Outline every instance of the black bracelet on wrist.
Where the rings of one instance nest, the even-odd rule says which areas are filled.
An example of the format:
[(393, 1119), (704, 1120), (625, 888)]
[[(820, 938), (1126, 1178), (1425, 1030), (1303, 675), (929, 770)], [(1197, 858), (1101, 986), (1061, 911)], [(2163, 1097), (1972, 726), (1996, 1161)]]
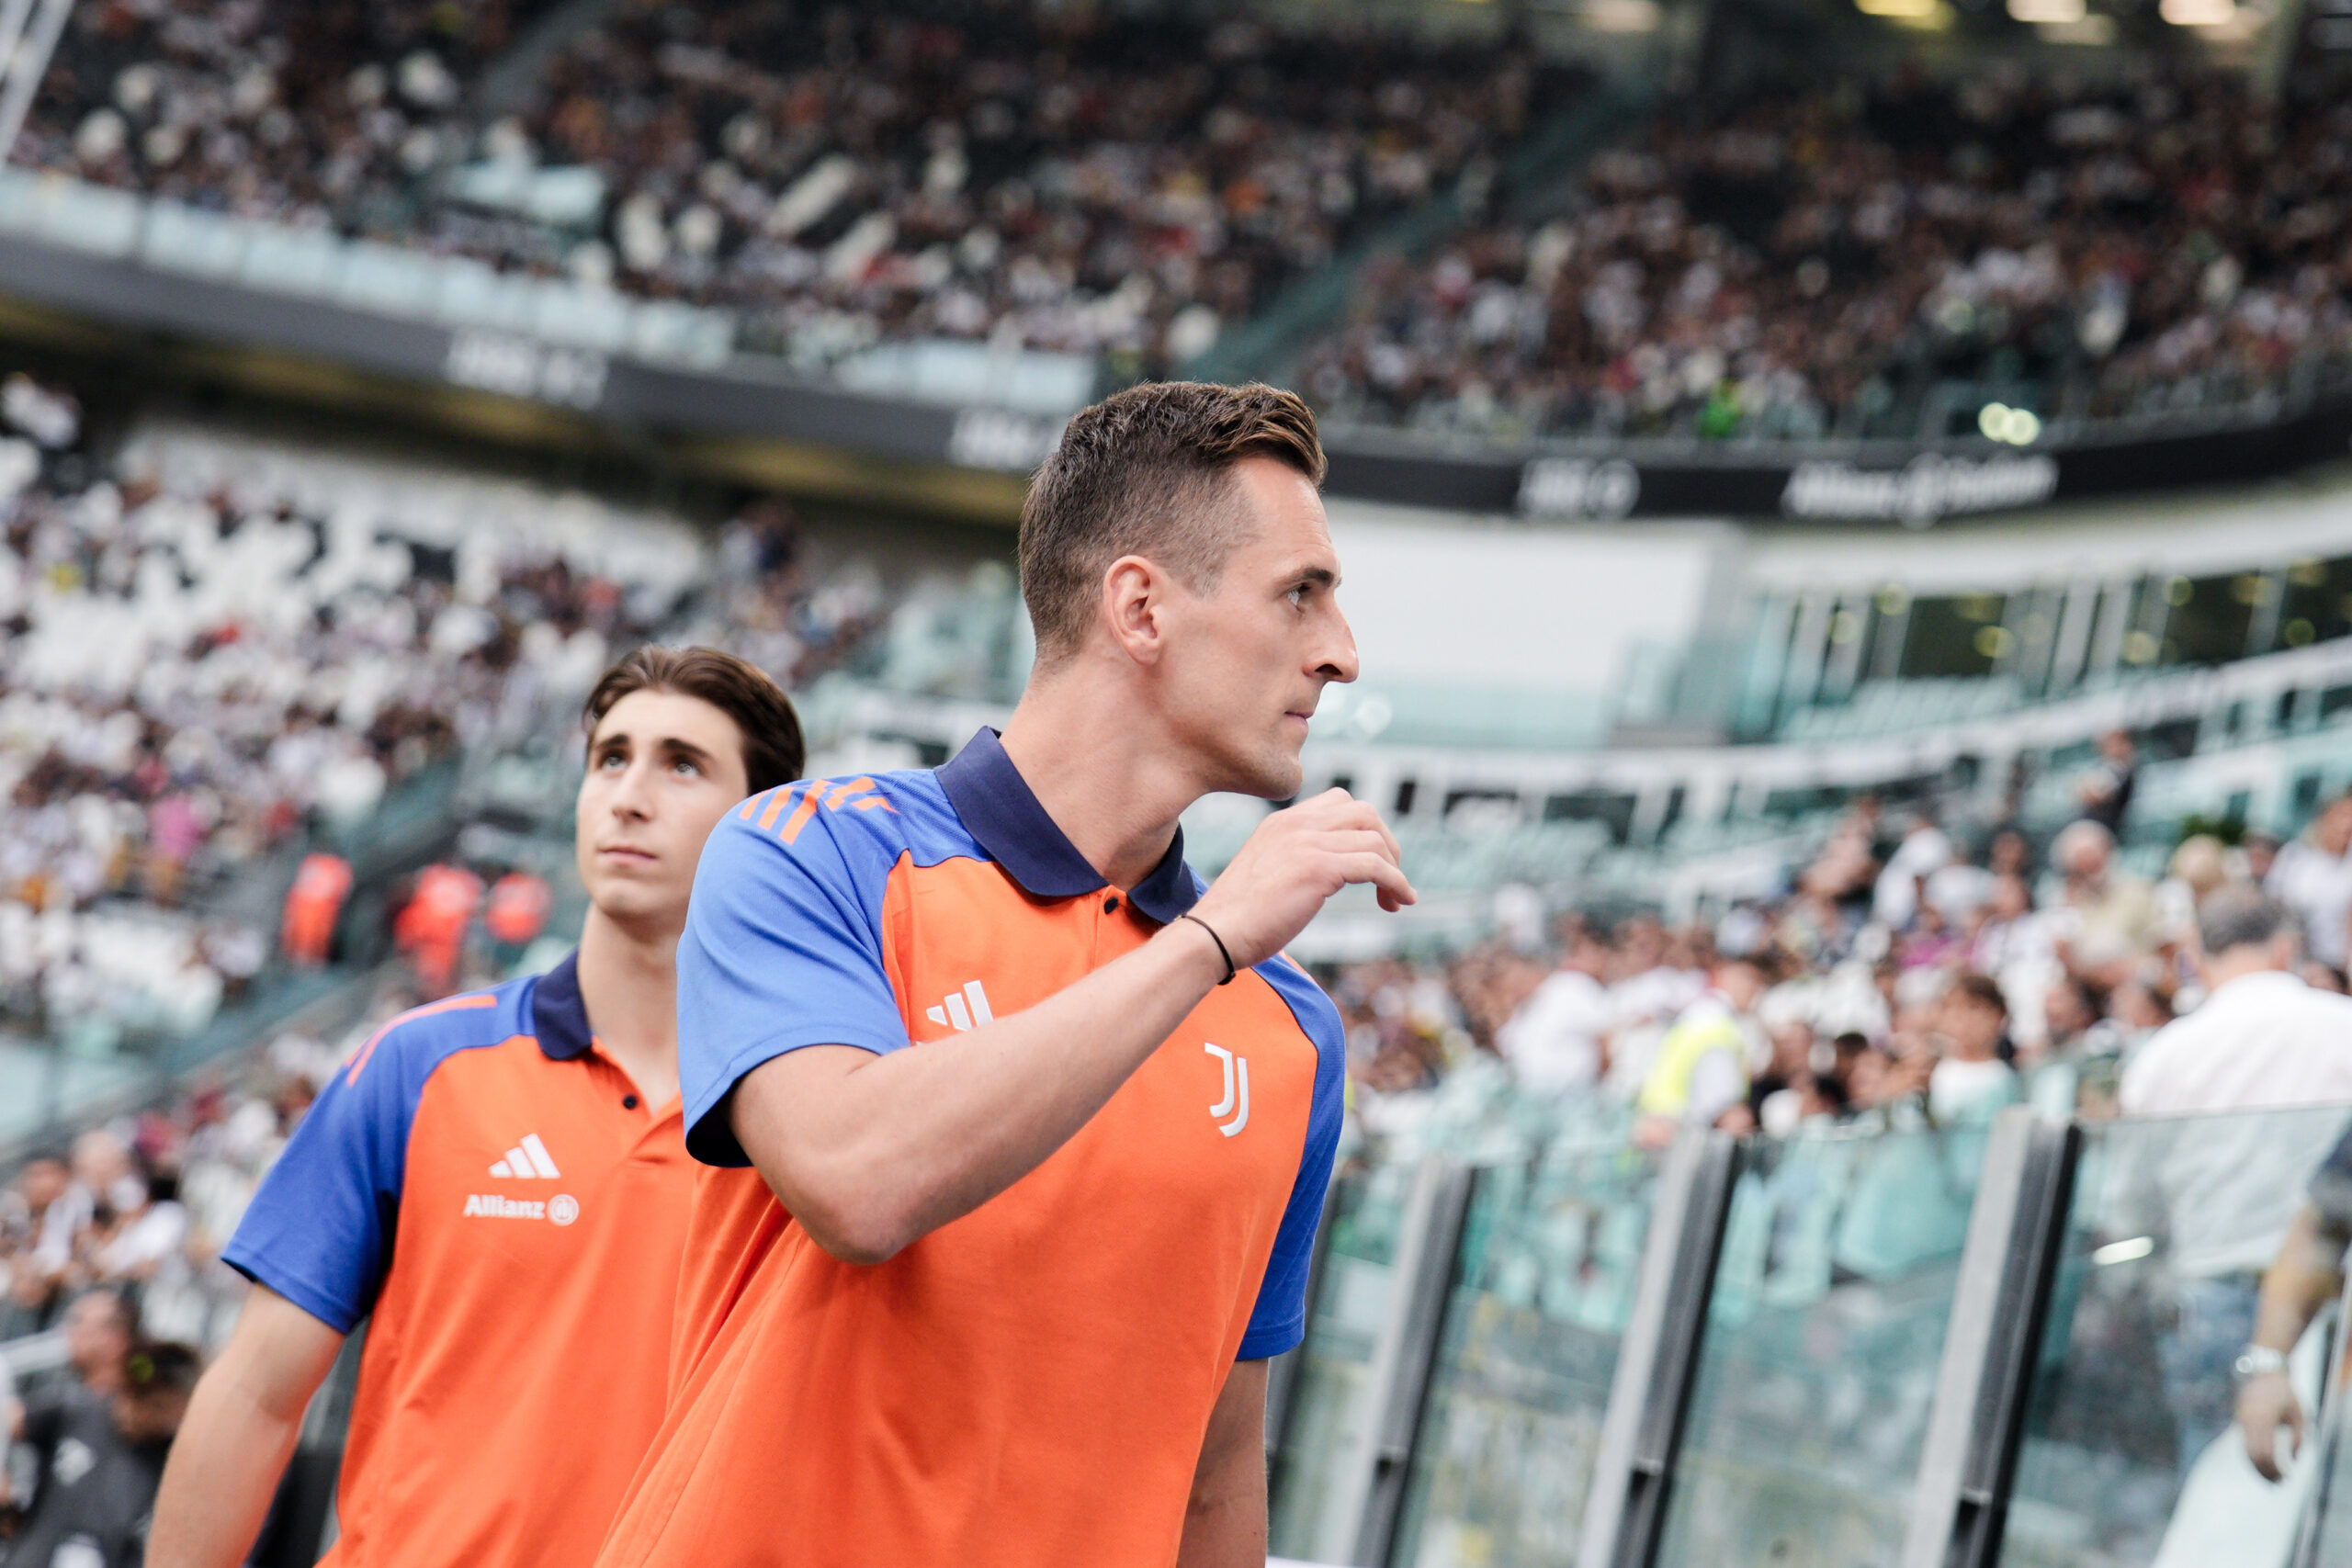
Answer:
[(1221, 986), (1228, 984), (1235, 978), (1238, 971), (1230, 953), (1221, 938), (1205, 921), (1188, 912), (1181, 915), (1181, 919), (1191, 920), (1209, 934), (1226, 965), (1226, 975), (1216, 983)]

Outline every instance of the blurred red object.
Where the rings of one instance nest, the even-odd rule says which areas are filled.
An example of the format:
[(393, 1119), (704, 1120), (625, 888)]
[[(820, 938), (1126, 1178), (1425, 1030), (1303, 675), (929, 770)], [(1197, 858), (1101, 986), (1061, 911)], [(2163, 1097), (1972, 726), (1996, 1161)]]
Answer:
[(447, 993), (453, 982), (468, 929), (482, 900), (483, 884), (478, 876), (461, 867), (437, 863), (424, 867), (418, 874), (414, 894), (394, 921), (395, 944), (410, 955), (425, 992), (434, 998)]
[(492, 938), (502, 943), (521, 947), (536, 940), (545, 930), (551, 906), (551, 890), (542, 878), (523, 871), (514, 871), (500, 879), (491, 889), (485, 921)]
[(285, 901), (280, 943), (287, 957), (296, 964), (315, 967), (326, 962), (336, 921), (353, 882), (352, 867), (343, 858), (330, 853), (314, 852), (303, 858)]

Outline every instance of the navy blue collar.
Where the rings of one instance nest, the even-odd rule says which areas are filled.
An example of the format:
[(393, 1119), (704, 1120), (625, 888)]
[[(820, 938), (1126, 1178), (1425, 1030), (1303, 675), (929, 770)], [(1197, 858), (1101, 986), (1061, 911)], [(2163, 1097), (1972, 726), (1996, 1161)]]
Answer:
[[(1062, 899), (1097, 893), (1106, 886), (1105, 879), (1071, 843), (1044, 808), (1003, 749), (997, 730), (983, 727), (956, 757), (934, 772), (948, 800), (975, 840), (1031, 897)], [(1157, 866), (1127, 894), (1136, 909), (1160, 924), (1171, 922), (1193, 906), (1200, 891), (1183, 859), (1181, 828)]]
[(593, 1043), (593, 1033), (583, 1003), (577, 973), (578, 953), (576, 950), (538, 978), (532, 998), (532, 1022), (536, 1038), (544, 1056), (556, 1061), (574, 1060), (585, 1055)]

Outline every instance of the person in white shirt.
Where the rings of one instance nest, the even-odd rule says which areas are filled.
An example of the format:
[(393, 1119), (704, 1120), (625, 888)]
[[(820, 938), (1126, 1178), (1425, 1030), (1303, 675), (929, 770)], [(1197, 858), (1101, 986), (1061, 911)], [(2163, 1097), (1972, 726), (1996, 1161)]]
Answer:
[(2308, 954), (2341, 973), (2347, 968), (2347, 938), (2352, 936), (2352, 792), (2346, 792), (2327, 804), (2302, 837), (2280, 849), (2265, 880), (2266, 890), (2287, 905), (2301, 921)]
[(2299, 953), (2291, 912), (2279, 901), (2250, 887), (2223, 887), (2208, 896), (2199, 916), (2206, 1000), (2149, 1038), (2122, 1072), (2119, 1103), (2127, 1118), (2199, 1118), (2133, 1130), (2119, 1141), (2118, 1223), (2123, 1235), (2143, 1224), (2163, 1242), (2176, 1313), (2158, 1346), (2184, 1471), (2232, 1421), (2233, 1366), (2254, 1332), (2261, 1271), (2279, 1251), (2308, 1185), (2352, 1114), (2318, 1108), (2352, 1106), (2352, 998), (2314, 989), (2291, 973)]
[(1961, 976), (1944, 995), (1937, 1015), (1942, 1051), (1928, 1083), (1930, 1117), (1941, 1127), (1987, 1125), (2000, 1110), (2020, 1099), (2019, 1076), (2000, 1055), (2001, 1042), (2008, 1022), (2007, 1006), (1998, 985), (1987, 976), (1970, 974)]
[(1497, 1033), (1496, 1045), (1521, 1085), (1530, 1091), (1551, 1099), (1592, 1087), (1601, 1075), (1603, 1041), (1615, 1016), (1611, 999), (1600, 978), (1610, 958), (1606, 947), (1588, 933), (1574, 935), (1555, 971), (1544, 979)]

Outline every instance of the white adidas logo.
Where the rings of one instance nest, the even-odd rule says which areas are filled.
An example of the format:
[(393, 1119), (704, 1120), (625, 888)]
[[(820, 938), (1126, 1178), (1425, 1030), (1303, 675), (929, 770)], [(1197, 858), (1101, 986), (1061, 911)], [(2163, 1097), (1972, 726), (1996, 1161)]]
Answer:
[(933, 1023), (951, 1026), (959, 1032), (968, 1032), (993, 1022), (993, 1014), (981, 982), (975, 980), (965, 985), (960, 992), (951, 992), (945, 997), (942, 1005), (927, 1008), (926, 1015)]
[(526, 1134), (515, 1147), (489, 1168), (491, 1176), (508, 1179), (557, 1179), (560, 1173), (539, 1137), (535, 1133)]

